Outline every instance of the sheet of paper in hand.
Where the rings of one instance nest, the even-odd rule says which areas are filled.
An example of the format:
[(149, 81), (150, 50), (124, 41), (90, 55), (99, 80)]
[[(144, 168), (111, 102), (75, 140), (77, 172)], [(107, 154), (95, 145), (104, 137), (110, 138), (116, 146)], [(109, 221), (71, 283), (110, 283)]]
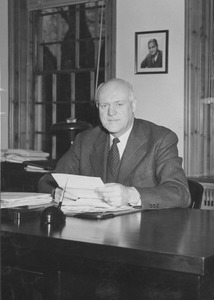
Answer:
[(72, 195), (77, 196), (79, 199), (76, 201), (69, 200), (68, 198), (64, 198), (63, 201), (63, 206), (73, 206), (77, 207), (81, 206), (94, 207), (101, 207), (105, 208), (109, 207), (109, 205), (103, 201), (96, 191), (96, 188), (104, 185), (103, 181), (98, 177), (84, 176), (78, 175), (64, 174), (56, 173), (52, 173), (52, 175), (58, 184), (62, 189), (66, 186), (66, 191), (70, 193), (72, 199)]
[(95, 177), (76, 175), (66, 174), (52, 173), (52, 175), (58, 184), (63, 190), (66, 185), (66, 191), (70, 193), (71, 197), (74, 196), (80, 197), (75, 201), (71, 199), (65, 197), (63, 200), (62, 209), (64, 213), (68, 216), (74, 216), (92, 219), (103, 219), (127, 213), (135, 212), (139, 211), (134, 208), (130, 206), (115, 207), (111, 206), (104, 201), (96, 192), (96, 188), (104, 185), (103, 181), (99, 177)]

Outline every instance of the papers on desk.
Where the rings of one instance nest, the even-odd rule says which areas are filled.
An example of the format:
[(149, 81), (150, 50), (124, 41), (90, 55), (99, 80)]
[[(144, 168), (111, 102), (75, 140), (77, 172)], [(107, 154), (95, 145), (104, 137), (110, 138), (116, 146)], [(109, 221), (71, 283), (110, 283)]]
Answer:
[[(96, 193), (95, 189), (100, 186), (104, 185), (103, 181), (98, 177), (85, 176), (75, 175), (66, 174), (52, 173), (52, 175), (58, 184), (63, 190), (66, 185), (66, 190), (74, 195), (79, 197), (79, 199), (75, 201), (64, 198), (63, 203), (61, 208), (63, 212), (67, 215), (74, 216), (77, 214), (82, 214), (84, 213), (86, 217), (97, 218), (101, 217), (100, 213), (107, 215), (108, 213), (112, 215), (114, 213), (130, 212), (134, 212), (136, 210), (130, 206), (116, 207), (112, 207), (102, 200), (100, 196)], [(97, 217), (90, 213), (99, 213)], [(83, 215), (80, 216), (83, 217)]]
[(46, 205), (50, 204), (52, 202), (52, 198), (50, 194), (40, 193), (35, 193), (15, 192), (2, 192), (1, 194), (0, 205), (1, 203), (1, 208), (8, 208), (21, 207), (26, 206), (30, 208), (31, 207)]
[(43, 169), (45, 168), (30, 165), (26, 165), (28, 166), (24, 167), (25, 171), (29, 172), (42, 173), (46, 173), (50, 171)]
[(80, 198), (75, 201), (65, 198), (63, 200), (62, 209), (64, 213), (73, 212), (81, 212), (94, 210), (98, 209), (102, 210), (104, 209), (111, 208), (111, 206), (104, 202), (96, 192), (95, 189), (99, 186), (103, 186), (104, 184), (101, 178), (88, 176), (74, 175), (66, 174), (52, 173), (52, 175), (60, 187), (64, 189), (66, 185), (66, 191), (70, 193), (74, 196)]
[[(8, 149), (3, 152), (4, 160), (5, 161), (19, 163), (23, 163), (24, 161), (28, 161), (45, 160), (49, 157), (49, 153), (41, 151), (34, 150), (18, 149)], [(1, 155), (2, 157), (2, 154)]]
[(48, 160), (37, 160), (25, 161), (23, 162), (24, 168), (26, 171), (31, 172), (37, 172), (44, 173), (48, 172), (53, 171), (53, 170), (56, 165), (56, 161), (54, 160), (50, 160), (46, 159)]

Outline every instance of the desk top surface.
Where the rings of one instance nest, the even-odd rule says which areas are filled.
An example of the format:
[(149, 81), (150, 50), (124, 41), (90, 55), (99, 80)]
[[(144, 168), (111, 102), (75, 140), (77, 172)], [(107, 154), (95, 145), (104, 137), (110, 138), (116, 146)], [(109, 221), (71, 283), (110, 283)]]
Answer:
[(214, 211), (190, 209), (165, 209), (167, 210), (146, 211), (99, 221), (95, 220), (89, 220), (67, 217), (65, 226), (60, 229), (55, 229), (48, 225), (45, 227), (41, 227), (39, 217), (31, 218), (15, 223), (11, 221), (4, 222), (2, 219), (1, 230), (2, 236), (12, 235), (21, 239), (23, 243), (30, 245), (36, 248), (54, 252), (58, 254), (65, 254), (80, 255), (88, 258), (114, 261), (147, 267), (204, 275), (210, 273), (214, 273)]

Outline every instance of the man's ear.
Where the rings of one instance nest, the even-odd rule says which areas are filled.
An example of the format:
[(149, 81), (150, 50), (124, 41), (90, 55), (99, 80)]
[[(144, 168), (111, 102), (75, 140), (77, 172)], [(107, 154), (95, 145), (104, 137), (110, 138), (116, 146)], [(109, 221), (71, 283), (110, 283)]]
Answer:
[(132, 107), (133, 113), (135, 112), (137, 103), (137, 99), (135, 97), (132, 101), (131, 99), (132, 103)]

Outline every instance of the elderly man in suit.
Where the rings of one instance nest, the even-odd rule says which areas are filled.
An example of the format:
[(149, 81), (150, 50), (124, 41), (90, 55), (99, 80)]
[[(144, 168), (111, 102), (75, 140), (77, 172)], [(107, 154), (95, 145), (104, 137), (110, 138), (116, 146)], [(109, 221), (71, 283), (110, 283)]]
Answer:
[[(136, 107), (136, 100), (131, 85), (122, 79), (114, 78), (102, 84), (98, 88), (96, 98), (99, 111), (100, 120), (102, 125), (79, 133), (68, 151), (58, 162), (54, 172), (101, 177), (105, 184), (104, 187), (97, 187), (97, 191), (106, 202), (113, 206), (130, 205), (142, 205), (142, 209), (163, 209), (177, 207), (188, 207), (190, 203), (190, 196), (186, 177), (182, 165), (182, 160), (178, 155), (177, 143), (178, 141), (176, 134), (166, 128), (147, 121), (135, 118), (134, 114)], [(39, 183), (39, 191), (51, 193), (55, 194), (55, 198), (59, 199), (61, 192), (62, 192), (50, 174), (45, 174)], [(115, 168), (113, 173), (111, 168), (112, 162), (108, 160), (113, 147), (116, 154), (116, 162), (113, 163)], [(65, 193), (65, 197), (69, 197), (69, 193)]]

